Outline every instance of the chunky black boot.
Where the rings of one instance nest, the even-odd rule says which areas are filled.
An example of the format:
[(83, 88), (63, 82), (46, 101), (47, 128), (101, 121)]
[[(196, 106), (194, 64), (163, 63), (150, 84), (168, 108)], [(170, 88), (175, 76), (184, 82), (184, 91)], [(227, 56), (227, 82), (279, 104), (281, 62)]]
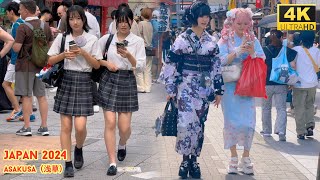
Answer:
[(188, 173), (190, 168), (190, 164), (189, 160), (184, 160), (183, 162), (182, 160), (179, 170), (179, 175), (182, 179), (186, 179), (188, 177)]
[(201, 171), (199, 165), (199, 163), (197, 163), (196, 158), (197, 157), (191, 156), (190, 165), (190, 170), (189, 175), (194, 179), (200, 179), (201, 175)]

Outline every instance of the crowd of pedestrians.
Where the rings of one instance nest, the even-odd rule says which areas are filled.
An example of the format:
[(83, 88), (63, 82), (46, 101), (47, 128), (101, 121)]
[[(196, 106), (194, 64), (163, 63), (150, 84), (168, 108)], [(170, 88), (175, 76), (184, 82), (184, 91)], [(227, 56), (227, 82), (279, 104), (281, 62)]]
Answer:
[[(138, 93), (150, 93), (153, 83), (163, 82), (168, 95), (166, 99), (175, 101), (178, 110), (177, 121), (177, 135), (175, 149), (182, 157), (178, 175), (183, 178), (191, 177), (197, 179), (201, 178), (200, 165), (197, 160), (201, 153), (204, 139), (205, 124), (211, 103), (218, 108), (220, 104), (224, 115), (224, 126), (223, 133), (225, 149), (230, 149), (230, 159), (227, 169), (229, 173), (236, 173), (240, 170), (246, 174), (253, 174), (254, 170), (250, 155), (256, 122), (255, 98), (251, 97), (235, 95), (237, 81), (224, 82), (222, 74), (225, 66), (239, 65), (248, 57), (264, 59), (267, 67), (266, 90), (267, 98), (262, 100), (262, 135), (267, 137), (272, 135), (272, 120), (271, 116), (272, 100), (276, 103), (277, 116), (274, 131), (279, 137), (279, 141), (286, 141), (286, 129), (287, 117), (286, 106), (288, 90), (293, 89), (292, 107), (296, 122), (297, 138), (303, 139), (307, 136), (313, 136), (314, 122), (314, 106), (320, 60), (320, 50), (312, 45), (316, 34), (311, 31), (304, 31), (297, 35), (289, 36), (285, 44), (283, 31), (271, 30), (268, 38), (270, 42), (263, 48), (254, 34), (252, 20), (253, 12), (248, 8), (238, 8), (228, 11), (221, 34), (206, 32), (210, 21), (210, 7), (205, 2), (194, 2), (185, 12), (185, 18), (189, 25), (183, 32), (175, 34), (158, 32), (156, 20), (158, 15), (149, 8), (142, 8), (140, 18), (135, 20), (133, 13), (128, 4), (124, 3), (111, 13), (112, 20), (107, 35), (100, 34), (100, 26), (96, 18), (87, 11), (88, 0), (63, 0), (56, 12), (60, 18), (57, 27), (49, 27), (48, 21), (52, 18), (52, 13), (48, 8), (39, 9), (34, 0), (21, 0), (19, 4), (13, 1), (5, 8), (8, 18), (12, 24), (11, 35), (0, 28), (0, 38), (5, 44), (0, 52), (0, 59), (10, 54), (10, 62), (2, 85), (12, 105), (13, 110), (6, 121), (23, 120), (25, 125), (15, 133), (24, 136), (32, 136), (31, 124), (36, 118), (32, 112), (33, 96), (37, 98), (39, 107), (41, 123), (37, 133), (44, 136), (49, 135), (49, 129), (47, 125), (48, 107), (44, 83), (35, 75), (42, 69), (32, 61), (33, 44), (36, 38), (35, 31), (40, 29), (49, 47), (47, 53), (49, 66), (63, 61), (64, 75), (55, 95), (53, 111), (60, 114), (61, 125), (60, 140), (62, 149), (66, 149), (68, 154), (65, 162), (64, 177), (74, 177), (74, 168), (81, 169), (85, 161), (83, 157), (83, 147), (87, 133), (87, 117), (99, 111), (94, 106), (103, 108), (105, 125), (104, 136), (109, 163), (107, 175), (117, 175), (117, 161), (124, 161), (127, 154), (127, 143), (130, 137), (132, 113), (139, 110)], [(269, 81), (273, 58), (277, 57), (283, 47), (287, 49), (287, 60), (299, 75), (300, 85), (290, 86)], [(91, 79), (92, 70), (105, 67), (98, 84)], [(74, 125), (76, 142), (72, 162), (71, 137)], [(240, 160), (238, 157), (236, 144), (245, 147)], [(116, 141), (116, 127), (118, 127), (120, 139)], [(19, 107), (19, 98), (23, 106)], [(175, 37), (173, 42), (171, 37)]]

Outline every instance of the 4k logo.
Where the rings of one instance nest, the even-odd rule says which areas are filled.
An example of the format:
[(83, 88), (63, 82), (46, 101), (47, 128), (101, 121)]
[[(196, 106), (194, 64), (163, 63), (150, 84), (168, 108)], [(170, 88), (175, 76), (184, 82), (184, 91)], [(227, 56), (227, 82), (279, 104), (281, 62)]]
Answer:
[(277, 7), (277, 29), (280, 30), (316, 30), (316, 5), (314, 4), (278, 4)]

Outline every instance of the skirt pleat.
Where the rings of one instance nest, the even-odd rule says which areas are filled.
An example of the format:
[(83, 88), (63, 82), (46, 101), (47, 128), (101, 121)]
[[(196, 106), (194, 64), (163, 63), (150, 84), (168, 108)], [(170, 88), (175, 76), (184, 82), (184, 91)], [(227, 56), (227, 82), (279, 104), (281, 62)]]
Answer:
[(54, 108), (53, 110), (58, 113), (67, 115), (76, 116), (89, 116), (93, 115), (93, 95), (92, 90), (90, 72), (82, 72), (67, 70), (65, 70), (62, 81), (61, 85), (58, 89), (55, 98)]
[(99, 100), (98, 104), (106, 111), (119, 112), (131, 112), (138, 111), (138, 101), (137, 86), (135, 76), (132, 71), (124, 70), (120, 70), (116, 72), (105, 71), (102, 75), (99, 86), (98, 93)]

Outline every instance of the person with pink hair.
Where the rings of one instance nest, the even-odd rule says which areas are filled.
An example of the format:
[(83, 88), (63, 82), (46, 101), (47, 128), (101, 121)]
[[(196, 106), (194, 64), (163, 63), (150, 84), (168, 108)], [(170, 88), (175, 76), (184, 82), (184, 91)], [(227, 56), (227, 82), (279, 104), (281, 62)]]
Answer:
[[(246, 174), (254, 174), (253, 165), (250, 160), (249, 155), (255, 129), (256, 119), (255, 99), (252, 97), (239, 96), (234, 94), (237, 82), (238, 81), (232, 82), (225, 82), (225, 92), (222, 98), (222, 108), (224, 116), (224, 128), (223, 132), (224, 140), (224, 149), (230, 149), (231, 153), (231, 159), (228, 168), (228, 173), (238, 173), (238, 167), (239, 167), (242, 172)], [(220, 51), (220, 55), (222, 66), (235, 65), (240, 65), (241, 68), (242, 61), (246, 59), (249, 55), (253, 58), (258, 57), (265, 59), (265, 55), (262, 48), (253, 31), (252, 11), (248, 8), (236, 8), (227, 12), (227, 18), (224, 23), (224, 26), (222, 30), (222, 36), (218, 43)], [(244, 147), (244, 151), (240, 162), (238, 166), (238, 158), (236, 149), (237, 144)]]

